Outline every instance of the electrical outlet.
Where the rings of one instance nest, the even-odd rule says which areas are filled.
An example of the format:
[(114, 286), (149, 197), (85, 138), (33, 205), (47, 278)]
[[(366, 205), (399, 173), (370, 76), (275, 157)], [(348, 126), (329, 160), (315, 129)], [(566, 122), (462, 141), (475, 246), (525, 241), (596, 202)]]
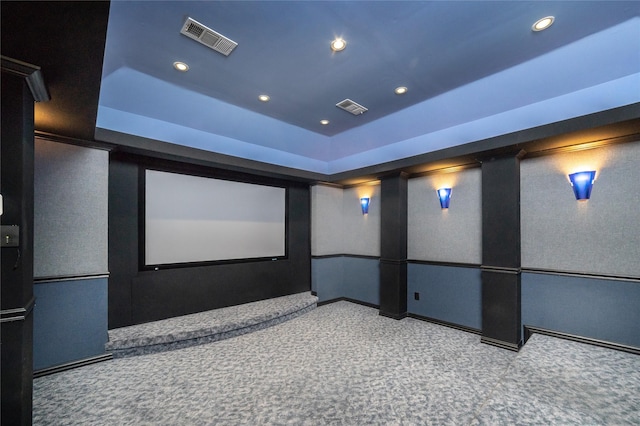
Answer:
[(19, 247), (19, 226), (15, 225), (2, 225), (0, 228), (0, 243), (1, 247)]
[(418, 292), (414, 292), (414, 300), (420, 300), (420, 293)]

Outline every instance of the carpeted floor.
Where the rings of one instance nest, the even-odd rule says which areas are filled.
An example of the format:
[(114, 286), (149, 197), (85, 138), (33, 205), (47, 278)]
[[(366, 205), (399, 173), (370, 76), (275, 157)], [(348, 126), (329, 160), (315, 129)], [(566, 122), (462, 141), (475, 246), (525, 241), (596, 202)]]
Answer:
[(345, 302), (339, 302), (320, 307), (285, 323), (227, 340), (173, 351), (114, 360), (40, 378), (34, 380), (33, 420), (35, 425), (326, 425), (391, 425), (636, 424), (640, 424), (640, 356), (534, 334), (519, 354), (480, 343), (479, 336), (409, 318), (399, 321), (380, 316), (377, 310)]

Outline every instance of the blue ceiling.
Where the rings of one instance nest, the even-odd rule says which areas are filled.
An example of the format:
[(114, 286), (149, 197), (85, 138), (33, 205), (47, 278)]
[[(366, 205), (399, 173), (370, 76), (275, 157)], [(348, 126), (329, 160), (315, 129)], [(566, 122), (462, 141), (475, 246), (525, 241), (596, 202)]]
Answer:
[[(640, 1), (582, 1), (258, 1), (111, 1), (97, 121), (101, 139), (109, 139), (110, 132), (161, 141), (210, 152), (326, 175), (346, 172), (640, 102)], [(227, 57), (179, 33), (188, 16), (239, 43)], [(365, 113), (356, 117), (334, 106), (347, 97), (369, 108)], [(556, 22), (544, 32), (531, 31), (534, 21), (552, 14)], [(333, 52), (328, 45), (336, 35), (348, 41), (345, 51)], [(190, 68), (185, 74), (172, 68), (175, 61), (186, 62)], [(394, 87), (407, 86), (406, 95), (395, 95)], [(261, 93), (272, 98), (265, 104), (257, 99)], [(329, 119), (330, 125), (320, 125), (320, 119)]]

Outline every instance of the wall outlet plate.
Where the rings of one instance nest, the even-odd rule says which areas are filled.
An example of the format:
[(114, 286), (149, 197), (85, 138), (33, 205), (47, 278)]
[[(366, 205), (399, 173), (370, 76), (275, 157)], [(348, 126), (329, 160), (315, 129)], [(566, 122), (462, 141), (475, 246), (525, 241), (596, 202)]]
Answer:
[(19, 225), (2, 225), (0, 228), (0, 247), (19, 247)]

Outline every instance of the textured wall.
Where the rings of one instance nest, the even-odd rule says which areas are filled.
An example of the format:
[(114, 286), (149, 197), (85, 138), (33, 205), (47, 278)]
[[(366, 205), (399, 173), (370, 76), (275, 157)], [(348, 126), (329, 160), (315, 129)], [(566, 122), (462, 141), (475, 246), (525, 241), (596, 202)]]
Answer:
[[(445, 173), (410, 179), (408, 183), (408, 259), (419, 260), (481, 264), (481, 222), (482, 218), (481, 201), (481, 169), (475, 168), (453, 173)], [(442, 211), (436, 191), (440, 187), (452, 187), (452, 195), (449, 209)]]
[(34, 277), (70, 276), (94, 274), (103, 274), (108, 271), (107, 260), (107, 226), (108, 152), (99, 150), (58, 143), (36, 138), (35, 144), (34, 269)]
[[(521, 164), (521, 199), (522, 267), (622, 276), (640, 277), (640, 192), (637, 187), (640, 182), (640, 141), (613, 146), (523, 160)], [(566, 174), (585, 169), (598, 171), (590, 200), (582, 202), (576, 201)]]
[[(378, 259), (351, 257), (349, 255), (380, 257), (380, 185), (366, 185), (345, 189), (324, 185), (316, 185), (311, 188), (312, 206), (312, 256), (346, 255), (312, 260), (312, 289), (317, 292), (320, 301), (324, 301), (344, 297), (378, 305), (380, 283)], [(363, 216), (360, 205), (360, 198), (365, 196), (371, 199), (368, 214)]]
[[(380, 207), (381, 203), (380, 188), (379, 184), (363, 186), (345, 189), (343, 195), (342, 217), (343, 219), (343, 249), (342, 253), (359, 255), (380, 256)], [(370, 204), (367, 216), (362, 214), (360, 202), (360, 198), (365, 196), (370, 198)]]
[(107, 325), (107, 278), (98, 278), (97, 279), (75, 280), (45, 283), (40, 283), (34, 286), (34, 294), (37, 300), (34, 312), (34, 369), (41, 369), (103, 354), (105, 344), (108, 340)]
[(311, 254), (315, 256), (342, 253), (343, 247), (343, 222), (342, 217), (343, 189), (324, 185), (316, 185), (311, 187), (311, 198), (312, 202), (311, 213), (311, 221), (312, 225), (311, 238)]
[(312, 259), (312, 289), (317, 295), (320, 302), (336, 299), (341, 297), (345, 297), (344, 280), (344, 260), (342, 256), (328, 258)]
[(571, 334), (633, 346), (640, 348), (640, 284), (635, 282), (528, 273), (522, 273), (522, 324), (563, 332)]
[(356, 258), (347, 256), (342, 258), (344, 275), (343, 296), (352, 299), (376, 305), (380, 305), (380, 280), (379, 263), (378, 259)]
[[(456, 267), (416, 264), (408, 264), (407, 293), (407, 305), (409, 313), (423, 316), (479, 330), (482, 328), (481, 309), (482, 311), (481, 281), (480, 270), (476, 268)], [(415, 300), (414, 293), (420, 293), (419, 300)]]
[[(367, 185), (344, 189), (322, 185), (316, 185), (311, 188), (312, 198), (312, 255), (316, 256), (336, 254), (349, 254), (373, 256), (379, 256), (380, 250), (380, 185)], [(365, 196), (370, 197), (371, 201), (368, 215), (362, 215), (359, 199)]]
[(312, 290), (316, 292), (320, 302), (344, 297), (376, 305), (380, 304), (380, 284), (379, 263), (378, 259), (360, 258), (345, 256), (312, 259)]

